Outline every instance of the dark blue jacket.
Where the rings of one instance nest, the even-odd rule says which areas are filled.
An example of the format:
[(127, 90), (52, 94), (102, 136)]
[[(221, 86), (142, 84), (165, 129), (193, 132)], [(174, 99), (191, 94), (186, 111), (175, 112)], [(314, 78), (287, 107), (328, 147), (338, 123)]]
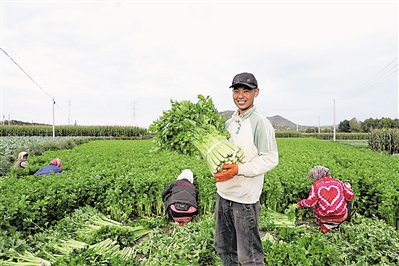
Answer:
[(51, 164), (38, 170), (35, 174), (36, 176), (40, 175), (44, 175), (48, 176), (52, 174), (61, 173), (62, 171), (62, 169), (55, 165)]

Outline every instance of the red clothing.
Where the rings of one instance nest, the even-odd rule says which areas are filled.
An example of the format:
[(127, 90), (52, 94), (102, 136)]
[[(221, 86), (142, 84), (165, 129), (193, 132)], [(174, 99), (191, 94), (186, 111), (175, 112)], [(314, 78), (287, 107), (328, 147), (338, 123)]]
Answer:
[(314, 182), (310, 190), (308, 198), (302, 200), (298, 203), (303, 207), (313, 207), (314, 212), (317, 216), (321, 217), (325, 217), (344, 216), (347, 212), (347, 206), (346, 201), (350, 201), (354, 199), (354, 194), (352, 190), (345, 185), (341, 181), (334, 178), (325, 176), (319, 180)]

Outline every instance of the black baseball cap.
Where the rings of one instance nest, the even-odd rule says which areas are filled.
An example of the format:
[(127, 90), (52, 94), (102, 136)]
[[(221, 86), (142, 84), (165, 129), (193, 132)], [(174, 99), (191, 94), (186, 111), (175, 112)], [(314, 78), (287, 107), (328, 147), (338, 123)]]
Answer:
[(237, 74), (233, 79), (232, 84), (229, 88), (235, 87), (235, 86), (239, 85), (243, 85), (247, 86), (252, 89), (254, 89), (258, 87), (258, 84), (256, 79), (254, 75), (250, 73), (244, 72), (243, 73)]

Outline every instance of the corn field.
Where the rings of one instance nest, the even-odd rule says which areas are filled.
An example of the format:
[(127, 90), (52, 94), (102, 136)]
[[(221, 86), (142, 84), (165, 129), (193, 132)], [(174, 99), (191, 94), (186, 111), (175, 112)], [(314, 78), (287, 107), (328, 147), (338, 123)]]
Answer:
[[(71, 126), (66, 125), (62, 126), (55, 126), (54, 130), (55, 136), (59, 136), (63, 137), (70, 136), (80, 136), (103, 137), (125, 137), (139, 139), (144, 139), (148, 138), (147, 129), (131, 126)], [(19, 125), (2, 125), (1, 127), (0, 136), (30, 136), (53, 136), (53, 126)]]
[(368, 144), (370, 149), (377, 152), (386, 152), (390, 154), (392, 154), (399, 153), (399, 129), (381, 129), (377, 130), (374, 130), (369, 133), (368, 134)]

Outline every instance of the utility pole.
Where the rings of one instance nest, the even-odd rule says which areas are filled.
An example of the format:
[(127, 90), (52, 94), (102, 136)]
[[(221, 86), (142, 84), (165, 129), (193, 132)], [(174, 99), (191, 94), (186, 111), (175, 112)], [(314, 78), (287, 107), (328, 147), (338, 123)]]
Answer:
[(333, 141), (337, 140), (336, 139), (336, 118), (335, 113), (336, 115), (335, 106), (335, 99), (333, 99), (333, 103), (334, 109), (333, 107), (334, 111), (334, 116), (333, 131)]
[(132, 111), (132, 125), (135, 126), (136, 126), (136, 104), (137, 102), (136, 101), (131, 103), (133, 104)]
[(318, 117), (318, 132), (320, 135), (320, 114)]
[(53, 127), (52, 125), (53, 133), (53, 138), (55, 138), (55, 117), (54, 110), (55, 102), (54, 97), (52, 98), (53, 102), (52, 110), (53, 116)]
[(71, 111), (71, 105), (70, 100), (69, 98), (68, 104), (69, 108), (68, 117), (68, 125), (70, 125)]

